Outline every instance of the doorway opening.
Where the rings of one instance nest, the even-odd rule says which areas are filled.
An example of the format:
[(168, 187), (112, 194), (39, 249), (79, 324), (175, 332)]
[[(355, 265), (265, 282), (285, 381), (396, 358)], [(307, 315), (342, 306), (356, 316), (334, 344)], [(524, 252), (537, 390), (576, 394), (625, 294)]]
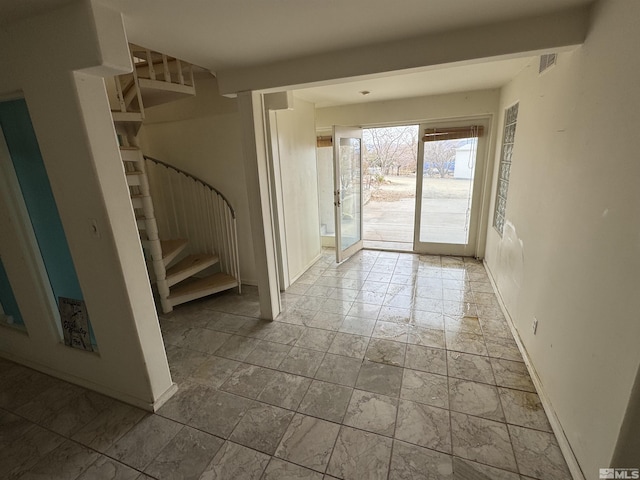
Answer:
[(415, 211), (417, 159), (419, 125), (402, 125), (371, 128), (363, 129), (363, 239), (365, 248), (408, 251), (413, 251)]

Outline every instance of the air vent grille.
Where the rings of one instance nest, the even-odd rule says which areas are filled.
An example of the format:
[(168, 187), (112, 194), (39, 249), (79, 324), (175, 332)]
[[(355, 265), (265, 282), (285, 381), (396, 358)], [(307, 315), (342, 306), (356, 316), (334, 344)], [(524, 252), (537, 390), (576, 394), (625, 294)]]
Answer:
[(556, 64), (557, 57), (557, 53), (548, 53), (550, 54), (545, 54), (540, 56), (539, 72), (540, 74), (542, 73), (552, 66)]

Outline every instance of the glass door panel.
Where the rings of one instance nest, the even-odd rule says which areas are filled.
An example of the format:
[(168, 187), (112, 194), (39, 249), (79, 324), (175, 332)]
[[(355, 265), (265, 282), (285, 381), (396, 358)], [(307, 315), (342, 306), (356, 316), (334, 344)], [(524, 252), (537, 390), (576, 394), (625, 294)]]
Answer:
[(339, 263), (362, 248), (362, 133), (361, 129), (334, 126), (333, 138), (334, 146), (334, 198), (336, 231), (336, 258)]
[(420, 125), (420, 131), (425, 134), (419, 143), (416, 206), (416, 229), (414, 243), (414, 248), (417, 252), (450, 255), (476, 255), (476, 246), (480, 209), (488, 124), (488, 119), (461, 122), (429, 124)]

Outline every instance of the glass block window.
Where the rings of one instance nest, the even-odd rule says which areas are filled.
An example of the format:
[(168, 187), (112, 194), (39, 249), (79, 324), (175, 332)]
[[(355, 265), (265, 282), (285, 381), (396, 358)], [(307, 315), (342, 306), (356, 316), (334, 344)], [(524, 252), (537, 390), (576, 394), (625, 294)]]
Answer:
[(504, 129), (498, 179), (493, 225), (502, 237), (504, 227), (510, 172), (515, 135), (519, 103), (516, 104), (507, 109), (505, 113)]

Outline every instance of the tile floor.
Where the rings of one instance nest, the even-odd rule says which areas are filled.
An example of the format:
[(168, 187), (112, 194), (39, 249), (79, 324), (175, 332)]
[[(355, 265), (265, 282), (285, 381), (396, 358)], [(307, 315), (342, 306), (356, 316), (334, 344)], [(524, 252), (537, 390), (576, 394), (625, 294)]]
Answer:
[(338, 266), (329, 251), (283, 295), (284, 312), (274, 323), (258, 320), (257, 292), (248, 286), (242, 296), (230, 292), (177, 309), (160, 320), (172, 373), (181, 390), (154, 415), (14, 364), (0, 360), (0, 478), (61, 480), (138, 479), (360, 479), (563, 480), (571, 478), (533, 385), (499, 307), (482, 264), (469, 259), (364, 251)]

